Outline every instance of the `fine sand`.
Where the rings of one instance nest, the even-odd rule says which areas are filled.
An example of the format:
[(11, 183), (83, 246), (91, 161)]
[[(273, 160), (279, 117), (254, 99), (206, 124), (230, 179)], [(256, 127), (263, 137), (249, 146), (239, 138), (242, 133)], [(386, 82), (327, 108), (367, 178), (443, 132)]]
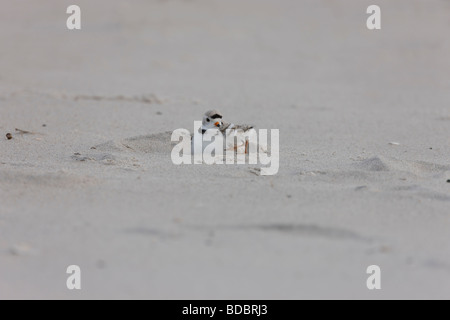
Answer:
[[(206, 0), (126, 1), (27, 1), (26, 7), (13, 1), (0, 1), (0, 299), (17, 298), (295, 299), (304, 298), (450, 298), (450, 1), (378, 0), (382, 10), (382, 30), (369, 32), (366, 27), (366, 9), (373, 1)], [(206, 109), (219, 109), (228, 121), (254, 124), (257, 128), (280, 129), (280, 169), (276, 176), (259, 176), (261, 165), (174, 165), (171, 160), (170, 132), (178, 128), (193, 130), (193, 120), (200, 120)], [(82, 8), (82, 31), (68, 31), (65, 25), (67, 6), (75, 2)], [(66, 267), (77, 264), (82, 269), (82, 291), (68, 291)], [(368, 291), (366, 268), (372, 264), (382, 267), (382, 290)]]

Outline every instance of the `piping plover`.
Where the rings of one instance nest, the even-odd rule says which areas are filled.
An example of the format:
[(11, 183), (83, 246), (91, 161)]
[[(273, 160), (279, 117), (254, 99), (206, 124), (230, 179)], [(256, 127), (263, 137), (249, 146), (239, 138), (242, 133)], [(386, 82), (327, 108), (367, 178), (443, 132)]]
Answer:
[[(223, 121), (223, 115), (218, 110), (209, 110), (204, 115), (202, 121), (202, 125), (200, 129), (202, 135), (206, 133), (208, 129), (215, 129), (207, 132), (211, 135), (222, 134), (226, 144), (224, 148), (226, 150), (233, 150), (237, 153), (249, 153), (249, 141), (257, 141), (256, 132), (252, 125), (237, 125)], [(261, 150), (265, 151), (264, 146)]]

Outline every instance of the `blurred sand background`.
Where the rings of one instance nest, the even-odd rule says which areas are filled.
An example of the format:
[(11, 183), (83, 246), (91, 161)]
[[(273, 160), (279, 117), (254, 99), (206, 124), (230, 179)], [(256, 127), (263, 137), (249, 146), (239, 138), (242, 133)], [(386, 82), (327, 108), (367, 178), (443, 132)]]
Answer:
[[(281, 0), (51, 1), (0, 1), (0, 298), (153, 298), (170, 299), (429, 298), (450, 298), (450, 113), (450, 1)], [(220, 109), (228, 121), (252, 123), (259, 128), (280, 128), (280, 170), (277, 176), (261, 177), (253, 166), (174, 166), (163, 133), (179, 128), (193, 129), (193, 121), (212, 108)], [(82, 8), (82, 31), (66, 30), (66, 6), (76, 3)], [(74, 263), (82, 268), (82, 291), (69, 291), (66, 287), (66, 267)], [(376, 3), (382, 7), (382, 31), (368, 31), (366, 7)], [(374, 263), (382, 268), (382, 291), (368, 291), (366, 268)], [(15, 128), (33, 132), (29, 134), (16, 133)], [(4, 138), (9, 131), (14, 139)]]

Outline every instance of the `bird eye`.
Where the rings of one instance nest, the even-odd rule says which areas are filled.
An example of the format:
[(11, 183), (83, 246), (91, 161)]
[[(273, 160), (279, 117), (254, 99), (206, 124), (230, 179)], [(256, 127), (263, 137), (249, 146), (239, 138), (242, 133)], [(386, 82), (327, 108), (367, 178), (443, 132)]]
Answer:
[(210, 119), (208, 118), (205, 120), (208, 122), (210, 122)]

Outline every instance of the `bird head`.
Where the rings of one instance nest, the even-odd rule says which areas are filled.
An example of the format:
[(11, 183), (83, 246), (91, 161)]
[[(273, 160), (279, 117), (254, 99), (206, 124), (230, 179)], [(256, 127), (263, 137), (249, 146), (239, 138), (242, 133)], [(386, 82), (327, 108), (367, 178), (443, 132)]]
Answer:
[(205, 113), (202, 122), (202, 130), (214, 129), (218, 129), (222, 126), (223, 122), (222, 119), (222, 115), (219, 111), (215, 110), (210, 110)]

